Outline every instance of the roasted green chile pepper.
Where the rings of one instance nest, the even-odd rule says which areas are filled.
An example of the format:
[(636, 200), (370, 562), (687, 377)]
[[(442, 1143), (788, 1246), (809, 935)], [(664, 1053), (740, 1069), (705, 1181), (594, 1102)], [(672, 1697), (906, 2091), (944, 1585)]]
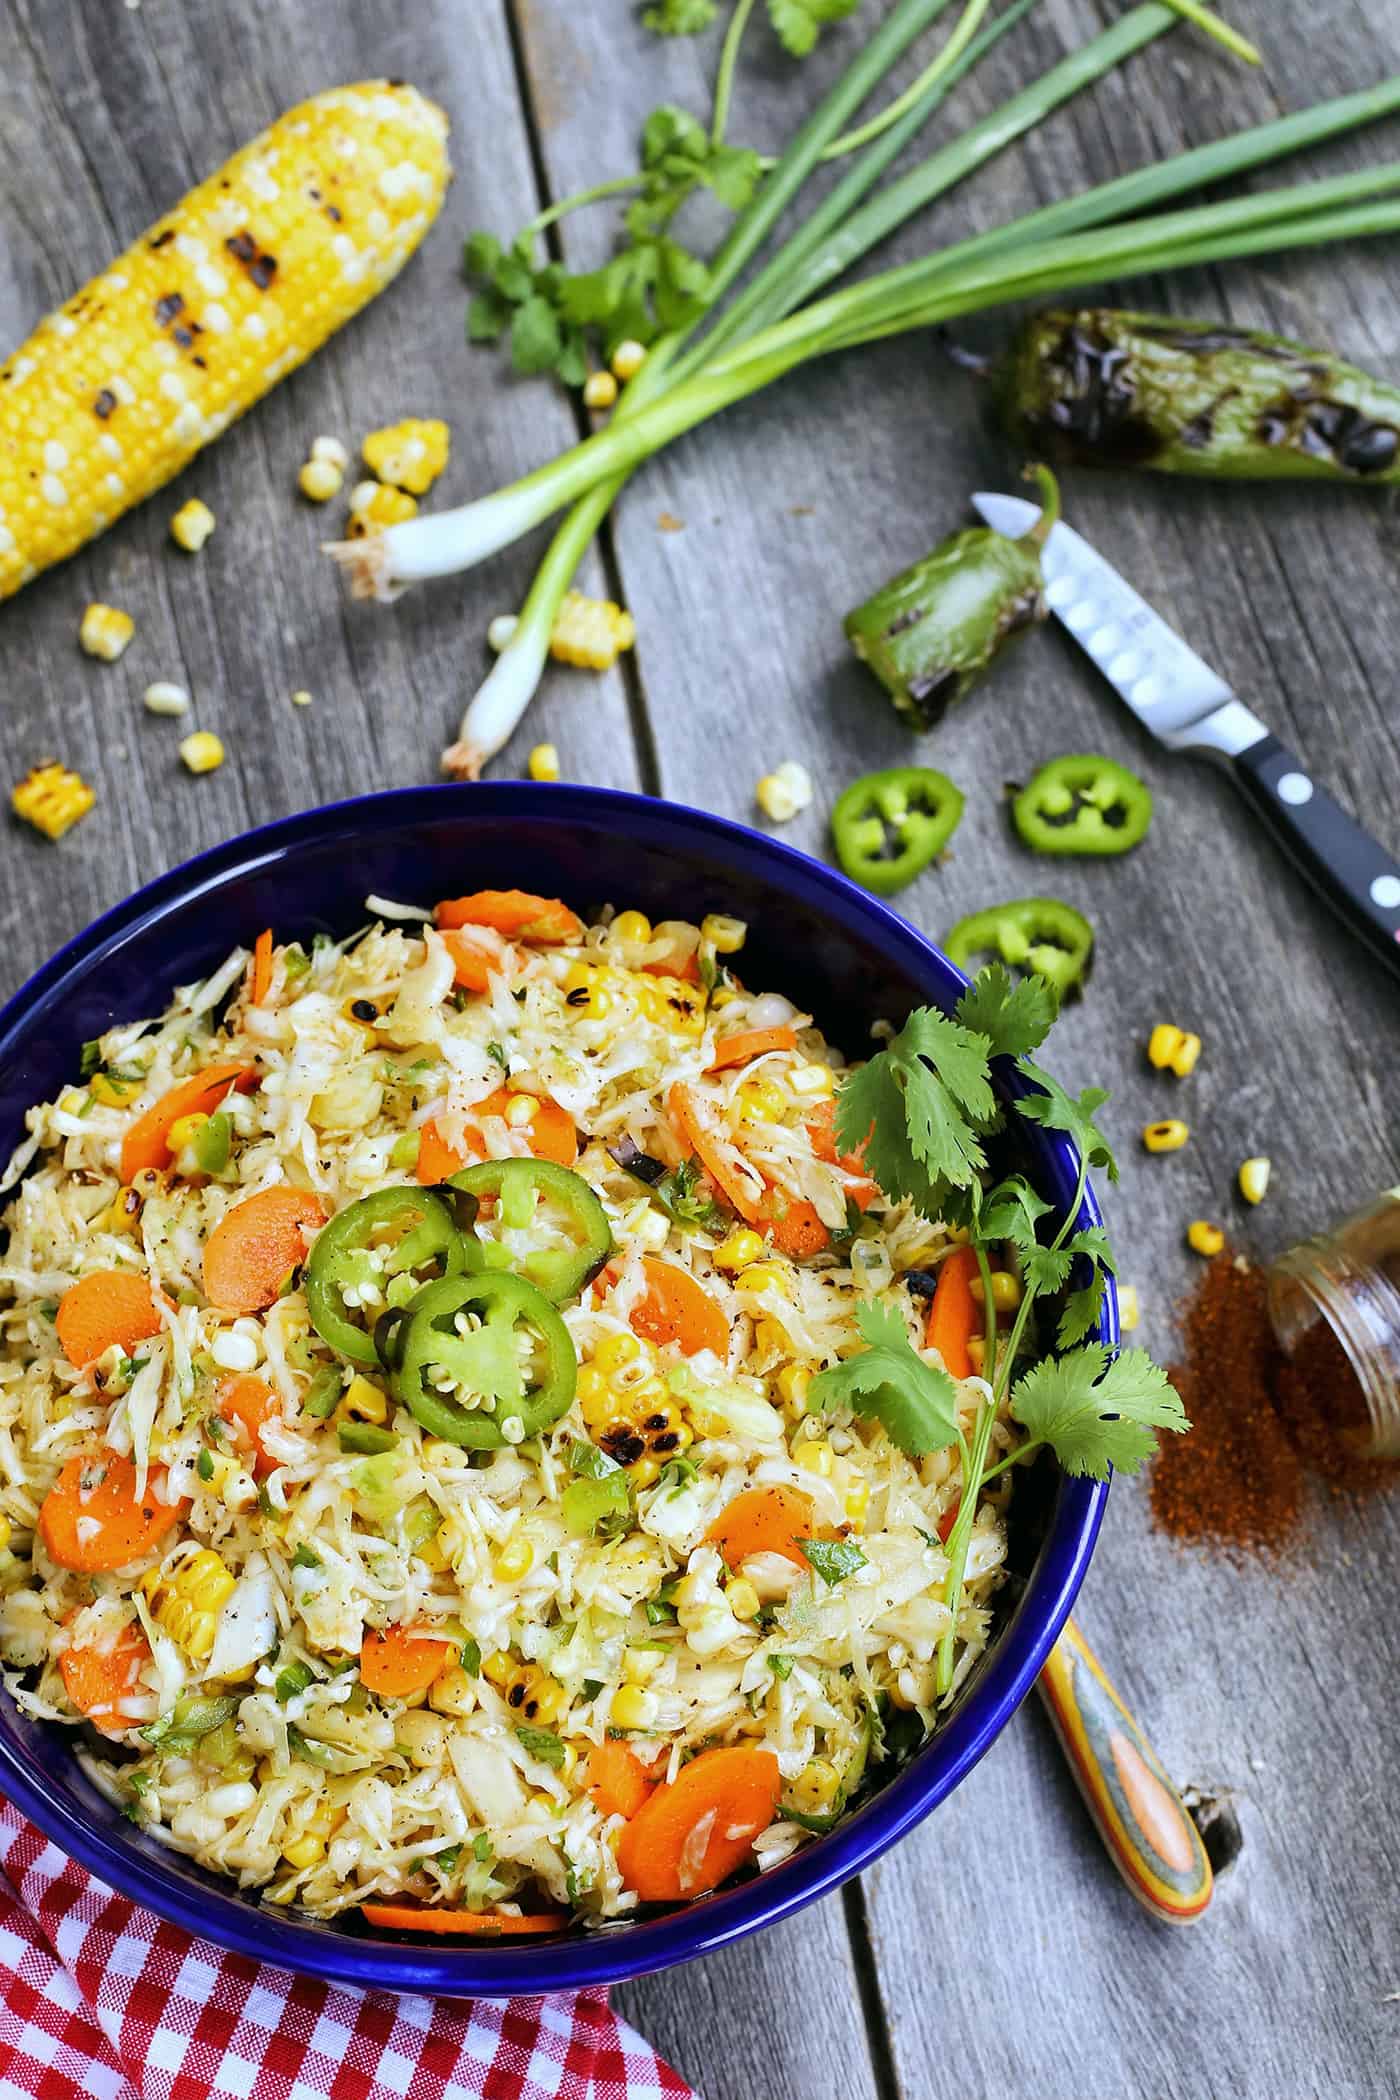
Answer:
[(1012, 815), (1017, 832), (1030, 850), (1051, 855), (1113, 856), (1127, 852), (1140, 843), (1150, 826), (1153, 804), (1149, 788), (1129, 770), (1106, 756), (1069, 755), (1047, 762), (1013, 798)]
[(1058, 462), (1240, 479), (1305, 477), (1354, 483), (1400, 482), (1400, 391), (1329, 353), (1259, 331), (1132, 312), (1053, 310), (1025, 321), (992, 379), (996, 417), (1016, 443)]
[(511, 1263), (520, 1274), (558, 1304), (576, 1295), (606, 1263), (613, 1245), (607, 1217), (595, 1193), (580, 1175), (555, 1163), (531, 1159), (485, 1160), (451, 1176), (446, 1187), (464, 1192), (475, 1201), (487, 1196), (494, 1200), (497, 1220), (506, 1228), (549, 1227), (563, 1235), (562, 1244), (537, 1247)]
[(898, 713), (917, 730), (931, 729), (964, 697), (1010, 639), (1046, 618), (1040, 551), (1059, 514), (1059, 495), (1053, 476), (1043, 467), (1035, 471), (1042, 490), (1042, 515), (1028, 535), (1013, 540), (987, 527), (971, 528), (953, 535), (922, 560), (893, 579), (845, 618), (844, 630), (857, 656), (869, 665), (888, 692)]
[(521, 1276), (499, 1271), (476, 1275), (455, 1275), (427, 1285), (408, 1303), (393, 1380), (394, 1394), (430, 1434), (469, 1448), (489, 1450), (535, 1437), (567, 1413), (575, 1393), (577, 1361), (572, 1341), (551, 1300)]
[(927, 767), (894, 768), (862, 776), (843, 792), (832, 809), (831, 832), (838, 860), (846, 875), (878, 895), (889, 896), (904, 888), (942, 851), (958, 825), (964, 809), (964, 795), (946, 775)]
[(1016, 900), (972, 914), (959, 921), (945, 937), (943, 946), (950, 959), (971, 976), (987, 959), (998, 959), (1011, 968), (1042, 976), (1064, 999), (1081, 990), (1091, 964), (1094, 937), (1091, 925), (1078, 911), (1059, 900), (1041, 897)]
[(398, 1276), (423, 1281), (425, 1271), (439, 1278), (482, 1266), (479, 1244), (462, 1229), (463, 1220), (450, 1202), (431, 1190), (396, 1187), (378, 1191), (342, 1209), (318, 1234), (306, 1266), (305, 1286), (309, 1316), (320, 1337), (349, 1361), (366, 1369), (379, 1366), (372, 1330), (375, 1313), (366, 1309), (364, 1325), (353, 1317), (359, 1298), (346, 1296), (368, 1285), (378, 1296), (374, 1311), (382, 1304), (385, 1285)]

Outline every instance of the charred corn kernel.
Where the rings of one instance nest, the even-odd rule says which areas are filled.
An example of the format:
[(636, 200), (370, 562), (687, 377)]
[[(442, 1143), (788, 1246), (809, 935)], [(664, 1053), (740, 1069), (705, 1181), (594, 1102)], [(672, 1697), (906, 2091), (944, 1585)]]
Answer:
[(155, 1569), (142, 1580), (157, 1624), (196, 1662), (206, 1662), (212, 1650), (222, 1608), (235, 1587), (235, 1578), (215, 1551), (203, 1547), (166, 1577)]
[(440, 419), (409, 418), (370, 433), (363, 442), (362, 457), (378, 480), (421, 497), (447, 466), (450, 444), (450, 426)]
[(335, 1410), (336, 1420), (342, 1422), (357, 1421), (381, 1425), (387, 1421), (389, 1409), (388, 1399), (384, 1390), (358, 1372), (351, 1380)]
[(606, 1018), (613, 1009), (612, 983), (619, 974), (603, 966), (579, 962), (570, 966), (564, 978), (564, 992), (566, 1003), (573, 1012), (594, 1019)]
[(835, 1076), (830, 1067), (820, 1063), (806, 1063), (797, 1066), (787, 1074), (787, 1082), (791, 1091), (804, 1099), (832, 1098), (835, 1091)]
[(478, 1694), (474, 1679), (461, 1666), (454, 1666), (439, 1674), (428, 1691), (428, 1704), (433, 1711), (447, 1715), (461, 1716), (469, 1714), (476, 1708)]
[(200, 551), (214, 532), (216, 523), (215, 515), (209, 507), (199, 499), (190, 499), (177, 510), (170, 522), (170, 534), (174, 542), (186, 552), (195, 553)]
[(134, 1183), (120, 1188), (111, 1203), (96, 1221), (96, 1229), (113, 1233), (135, 1235), (138, 1230), (146, 1196), (162, 1187), (161, 1176), (153, 1170), (143, 1170)]
[(619, 381), (626, 383), (636, 376), (646, 358), (646, 348), (639, 340), (628, 338), (619, 343), (613, 351), (610, 363), (612, 372)]
[(531, 749), (527, 761), (527, 768), (530, 778), (535, 781), (552, 782), (558, 781), (562, 775), (557, 747), (551, 743), (540, 743)]
[(549, 1727), (562, 1718), (570, 1703), (569, 1694), (562, 1684), (537, 1665), (523, 1662), (516, 1667), (507, 1683), (500, 1688), (507, 1705), (518, 1718), (528, 1723)]
[(809, 806), (813, 797), (813, 784), (808, 770), (796, 761), (785, 761), (772, 772), (760, 778), (755, 789), (755, 800), (762, 813), (775, 823), (787, 822)]
[(500, 654), (507, 648), (514, 637), (519, 625), (518, 615), (513, 614), (502, 614), (494, 617), (489, 624), (487, 631), (487, 642), (490, 649), (496, 654)]
[(206, 1113), (196, 1112), (176, 1119), (170, 1126), (168, 1134), (169, 1149), (176, 1155), (193, 1142), (202, 1128), (210, 1119)]
[(0, 599), (73, 551), (177, 474), (206, 444), (382, 289), (417, 245), (440, 204), (447, 175), (445, 118), (412, 88), (374, 80), (332, 89), (290, 111), (179, 202), (106, 270), (41, 323), (28, 342), (0, 367)]
[(535, 1562), (534, 1547), (529, 1539), (517, 1532), (496, 1552), (493, 1563), (494, 1572), (500, 1580), (513, 1582), (521, 1579), (529, 1573)]
[(761, 1608), (761, 1600), (753, 1584), (743, 1577), (729, 1581), (725, 1589), (725, 1599), (735, 1617), (741, 1620), (750, 1620), (756, 1618)]
[(342, 489), (344, 477), (343, 470), (329, 459), (313, 457), (304, 463), (298, 473), (297, 484), (301, 494), (313, 503), (324, 503), (333, 499)]
[(782, 1089), (772, 1082), (764, 1079), (754, 1079), (743, 1083), (736, 1092), (742, 1120), (749, 1122), (775, 1122), (781, 1120), (787, 1104)]
[(308, 1834), (283, 1845), (282, 1856), (290, 1865), (299, 1870), (306, 1870), (325, 1856), (326, 1846), (324, 1839), (314, 1834)]
[(56, 762), (50, 762), (32, 770), (12, 791), (11, 804), (16, 815), (52, 840), (58, 840), (95, 806), (95, 792), (76, 774)]
[(1151, 1153), (1165, 1153), (1179, 1150), (1188, 1142), (1189, 1132), (1187, 1124), (1179, 1119), (1168, 1119), (1145, 1125), (1142, 1134), (1143, 1145)]
[(219, 737), (210, 731), (196, 731), (181, 741), (179, 748), (180, 756), (187, 769), (193, 774), (200, 775), (217, 770), (225, 761), (225, 748)]
[(147, 686), (143, 694), (143, 704), (148, 712), (161, 717), (180, 717), (189, 712), (191, 702), (189, 692), (177, 683), (169, 681), (156, 681)]
[(1224, 1232), (1209, 1221), (1198, 1219), (1191, 1222), (1187, 1229), (1187, 1241), (1192, 1250), (1203, 1257), (1209, 1258), (1221, 1253), (1225, 1244)]
[(89, 1082), (89, 1091), (93, 1099), (102, 1105), (115, 1107), (122, 1106), (139, 1093), (144, 1083), (141, 1077), (125, 1078), (107, 1071), (98, 1071)]
[(642, 1360), (644, 1353), (643, 1342), (632, 1332), (620, 1332), (603, 1337), (594, 1351), (594, 1361), (605, 1376), (609, 1376), (627, 1366)]
[(636, 973), (629, 973), (631, 991), (642, 1013), (646, 1018), (669, 1028), (672, 1032), (697, 1037), (704, 1031), (704, 994), (702, 989), (675, 977)]
[(618, 383), (611, 371), (599, 370), (589, 375), (582, 390), (584, 403), (590, 410), (605, 411), (614, 406), (618, 396)]
[(708, 942), (717, 954), (725, 955), (737, 952), (743, 947), (747, 936), (747, 923), (726, 914), (710, 914), (702, 921), (701, 930), (702, 939)]
[(1184, 1031), (1172, 1024), (1161, 1023), (1154, 1026), (1149, 1040), (1147, 1054), (1150, 1063), (1157, 1069), (1170, 1069), (1179, 1077), (1188, 1076), (1194, 1069), (1201, 1053), (1201, 1041), (1198, 1035)]
[(621, 1729), (645, 1731), (654, 1726), (659, 1713), (659, 1702), (655, 1695), (638, 1686), (622, 1685), (613, 1695), (610, 1707), (610, 1723)]
[(760, 1234), (750, 1228), (737, 1228), (729, 1233), (725, 1240), (715, 1249), (712, 1259), (716, 1267), (730, 1273), (737, 1273), (760, 1259), (765, 1251), (765, 1243)]
[(1186, 1033), (1170, 1060), (1170, 1068), (1176, 1076), (1184, 1078), (1194, 1071), (1201, 1053), (1201, 1038), (1193, 1033)]
[(579, 1401), (586, 1408), (606, 1400), (610, 1389), (606, 1376), (595, 1363), (589, 1362), (580, 1366), (577, 1376), (576, 1390)]
[(1244, 1160), (1238, 1171), (1238, 1183), (1241, 1194), (1250, 1205), (1256, 1205), (1262, 1201), (1267, 1191), (1271, 1175), (1271, 1161), (1266, 1157), (1256, 1157)]
[(616, 915), (609, 926), (608, 935), (610, 943), (626, 946), (645, 946), (654, 939), (652, 924), (646, 915), (636, 910), (626, 910)]
[(417, 514), (417, 500), (407, 493), (374, 481), (362, 481), (351, 492), (347, 532), (350, 537), (362, 537), (408, 520)]
[[(655, 1359), (649, 1349), (645, 1357), (620, 1354), (610, 1377), (598, 1359), (580, 1369), (577, 1390), (581, 1412), (593, 1442), (625, 1469), (636, 1487), (648, 1485), (658, 1477), (664, 1461), (684, 1451), (693, 1440), (693, 1433), (664, 1379), (653, 1372), (638, 1378), (634, 1372)], [(601, 1356), (610, 1342), (636, 1342), (636, 1336), (605, 1337), (597, 1355)]]
[(518, 1666), (508, 1651), (498, 1650), (489, 1654), (482, 1662), (481, 1675), (491, 1684), (498, 1689), (504, 1690), (512, 1681)]
[(739, 1288), (757, 1294), (773, 1291), (786, 1295), (789, 1281), (789, 1272), (778, 1262), (769, 1260), (751, 1264), (742, 1272)]
[(870, 1491), (868, 1480), (856, 1468), (850, 1468), (851, 1475), (844, 1489), (843, 1502), (846, 1517), (849, 1522), (858, 1528), (863, 1526), (869, 1505)]
[(549, 648), (556, 660), (600, 671), (611, 667), (621, 653), (634, 645), (636, 630), (632, 615), (612, 601), (592, 599), (575, 590), (568, 591), (561, 602), (551, 630)]
[[(135, 629), (134, 618), (124, 611), (101, 602), (93, 602), (86, 607), (80, 624), (79, 641), (85, 653), (108, 662), (116, 661), (123, 653), (133, 637)], [(4, 541), (0, 539), (0, 574), (3, 574), (3, 555)]]
[(1120, 1285), (1118, 1289), (1118, 1298), (1120, 1326), (1124, 1332), (1131, 1332), (1137, 1329), (1140, 1319), (1139, 1297), (1136, 1287), (1129, 1285)]
[(811, 1373), (805, 1367), (790, 1363), (783, 1366), (777, 1375), (776, 1385), (785, 1410), (791, 1416), (800, 1418), (805, 1412), (805, 1404)]
[(793, 1453), (794, 1460), (802, 1468), (823, 1478), (831, 1478), (834, 1469), (835, 1456), (832, 1446), (824, 1439), (803, 1438), (796, 1446)]
[(840, 1775), (835, 1765), (827, 1759), (814, 1759), (805, 1766), (792, 1783), (790, 1791), (792, 1806), (804, 1815), (822, 1814), (833, 1808), (840, 1790)]
[[(993, 1271), (990, 1278), (992, 1302), (998, 1312), (1007, 1312), (1016, 1310), (1022, 1302), (1023, 1289), (1019, 1278), (1007, 1271)], [(978, 1304), (985, 1304), (985, 1292), (981, 1277), (971, 1279), (969, 1288), (974, 1299)]]

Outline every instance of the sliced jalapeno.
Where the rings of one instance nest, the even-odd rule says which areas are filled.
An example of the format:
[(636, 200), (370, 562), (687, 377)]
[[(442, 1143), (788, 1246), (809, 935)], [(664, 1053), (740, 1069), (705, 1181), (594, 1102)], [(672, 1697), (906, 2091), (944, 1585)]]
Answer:
[(476, 1202), (488, 1196), (495, 1201), (497, 1221), (506, 1229), (549, 1230), (561, 1236), (561, 1243), (532, 1249), (511, 1263), (518, 1273), (558, 1304), (576, 1295), (605, 1264), (613, 1247), (607, 1216), (593, 1190), (580, 1175), (553, 1162), (518, 1158), (482, 1161), (452, 1176), (444, 1189), (462, 1192)]
[(486, 1449), (519, 1443), (542, 1432), (567, 1413), (574, 1397), (577, 1363), (573, 1343), (553, 1303), (524, 1277), (500, 1271), (476, 1275), (455, 1275), (425, 1286), (408, 1305), (399, 1363), (392, 1376), (395, 1395), (430, 1434), (469, 1448)]
[(1137, 776), (1113, 760), (1092, 754), (1059, 757), (1042, 766), (1011, 803), (1013, 819), (1022, 841), (1034, 851), (1047, 854), (1109, 856), (1125, 853), (1140, 843), (1149, 828), (1153, 806), (1151, 792)]
[(1010, 967), (1042, 976), (1065, 998), (1080, 990), (1087, 976), (1095, 938), (1090, 923), (1077, 910), (1054, 898), (1027, 898), (989, 908), (960, 920), (943, 939), (946, 953), (961, 968), (971, 975), (984, 959), (997, 958)]
[[(354, 1364), (372, 1369), (380, 1362), (372, 1331), (386, 1283), (398, 1276), (417, 1278), (451, 1276), (481, 1265), (470, 1236), (460, 1228), (452, 1206), (432, 1190), (395, 1187), (376, 1192), (344, 1208), (319, 1232), (306, 1267), (305, 1286), (310, 1319), (323, 1340)], [(370, 1306), (362, 1306), (360, 1293), (369, 1289)]]
[(945, 774), (927, 767), (906, 767), (875, 772), (858, 779), (836, 800), (830, 824), (838, 860), (846, 875), (878, 895), (891, 895), (906, 886), (941, 852), (961, 820), (965, 796)]

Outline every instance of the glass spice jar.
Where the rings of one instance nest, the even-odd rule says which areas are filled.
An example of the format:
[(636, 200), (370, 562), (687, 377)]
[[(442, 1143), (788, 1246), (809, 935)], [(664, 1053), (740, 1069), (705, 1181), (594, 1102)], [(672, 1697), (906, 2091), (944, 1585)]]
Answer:
[(1279, 1257), (1268, 1271), (1269, 1310), (1277, 1340), (1295, 1364), (1306, 1365), (1318, 1404), (1326, 1406), (1337, 1428), (1360, 1460), (1400, 1459), (1400, 1188), (1393, 1188), (1325, 1233), (1308, 1239)]

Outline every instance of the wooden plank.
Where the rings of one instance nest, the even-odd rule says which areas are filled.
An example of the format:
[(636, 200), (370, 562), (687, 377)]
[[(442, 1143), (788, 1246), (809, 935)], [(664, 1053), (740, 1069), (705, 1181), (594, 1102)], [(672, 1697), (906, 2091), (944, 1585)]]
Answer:
[[(194, 10), (175, 0), (147, 0), (136, 12), (98, 0), (59, 9), (16, 0), (0, 91), (0, 340), (14, 341), (205, 173), (294, 100), (344, 80), (385, 72), (413, 78), (449, 110), (456, 180), (440, 219), (402, 279), (164, 493), (2, 609), (6, 704), (0, 738), (6, 785), (37, 759), (57, 753), (98, 788), (99, 810), (57, 848), (13, 823), (3, 831), (0, 915), (5, 990), (87, 920), (154, 872), (255, 822), (354, 792), (430, 779), (463, 704), (489, 664), (483, 633), (491, 616), (519, 601), (535, 550), (527, 546), (467, 577), (383, 607), (349, 604), (318, 546), (339, 530), (344, 503), (314, 509), (297, 496), (294, 477), (314, 434), (337, 433), (353, 450), (365, 431), (409, 413), (443, 413), (454, 427), (454, 456), (431, 501), (444, 505), (508, 480), (574, 435), (567, 403), (513, 382), (465, 344), (459, 258), (464, 228), (530, 207), (534, 180), (501, 11), (423, 4), (390, 18), (369, 7), (308, 10), (290, 0), (242, 0)], [(629, 787), (638, 781), (622, 677), (558, 670), (500, 767), (518, 773), (531, 743), (552, 737), (569, 772)], [(229, 755), (221, 772), (195, 780), (178, 763), (178, 725), (146, 716), (139, 695), (156, 678), (179, 680), (196, 696), (193, 722), (221, 733)], [(137, 638), (114, 667), (81, 656), (75, 632), (90, 599), (121, 604), (137, 618)], [(220, 521), (208, 548), (191, 560), (168, 542), (167, 519), (187, 495), (205, 497)], [(307, 711), (289, 705), (298, 686), (316, 697)], [(585, 587), (605, 587), (594, 560)]]
[[(1170, 1353), (1173, 1304), (1191, 1279), (1182, 1227), (1192, 1215), (1220, 1216), (1243, 1245), (1264, 1256), (1397, 1176), (1400, 1132), (1392, 1037), (1397, 999), (1261, 838), (1223, 780), (1155, 751), (1058, 635), (1029, 643), (957, 720), (915, 747), (844, 650), (838, 622), (847, 606), (961, 520), (971, 487), (1012, 485), (1016, 462), (979, 425), (973, 386), (922, 340), (828, 362), (676, 445), (628, 488), (614, 523), (665, 790), (752, 820), (752, 783), (779, 758), (801, 757), (817, 778), (815, 807), (782, 835), (820, 854), (830, 799), (857, 772), (917, 756), (951, 771), (970, 799), (952, 858), (900, 901), (933, 934), (985, 902), (1047, 888), (1088, 910), (1101, 933), (1098, 977), (1056, 1040), (1063, 1077), (1113, 1084), (1126, 1171), (1109, 1207), (1127, 1274), (1143, 1292), (1146, 1343)], [(1148, 1531), (1141, 1489), (1121, 1483), (1085, 1606), (1085, 1623), (1181, 1781), (1232, 1797), (1245, 1848), (1195, 1935), (1170, 1935), (1144, 1921), (1110, 1874), (1039, 1714), (1025, 1715), (937, 1819), (868, 1878), (867, 1896), (899, 2080), (910, 2100), (1014, 2091), (1030, 2100), (1389, 2091), (1395, 2055), (1395, 1951), (1382, 1922), (1395, 1867), (1397, 1754), (1387, 1717), (1398, 1643), (1385, 1598), (1398, 1512), (1324, 1515), (1315, 1552), (1285, 1578), (1184, 1556)], [(1398, 725), (1379, 697), (1393, 638), (1389, 502), (1381, 496), (1076, 477), (1067, 491), (1074, 517), (1386, 840), (1400, 840)], [(1258, 3), (1229, 10), (1271, 53), (1266, 74), (1247, 75), (1181, 31), (1050, 124), (940, 211), (937, 236), (949, 239), (1178, 147), (1378, 77), (1400, 61), (1400, 22), (1347, 0), (1308, 10)], [(702, 110), (714, 46), (631, 42), (618, 24), (530, 3), (521, 8), (552, 190), (559, 194), (627, 165), (641, 115), (661, 98)], [(1392, 368), (1400, 338), (1400, 267), (1375, 247), (1138, 287), (1128, 297), (1275, 326)], [(1128, 863), (1046, 866), (1013, 843), (1000, 795), (1005, 780), (1064, 749), (1107, 749), (1142, 771), (1158, 798), (1154, 834)], [(958, 112), (980, 114), (1117, 9), (1046, 7), (959, 93)], [(813, 87), (766, 63), (745, 79), (732, 137), (772, 142)], [(1200, 1028), (1207, 1052), (1186, 1088), (1146, 1071), (1139, 1047), (1159, 1017)], [(697, 1971), (643, 1984), (630, 2000), (652, 2032), (683, 2031)], [(1133, 1140), (1142, 1122), (1179, 1107), (1194, 1127), (1186, 1153), (1150, 1161)], [(1260, 1150), (1275, 1158), (1275, 1186), (1262, 1213), (1246, 1215), (1231, 1189), (1238, 1160)], [(792, 2051), (804, 2048), (810, 1993), (770, 2007)], [(774, 2089), (725, 2061), (708, 2074), (711, 2096)], [(1367, 137), (1333, 148), (1317, 165), (1361, 166), (1387, 149)], [(604, 252), (598, 218), (568, 223), (570, 259)], [(995, 319), (959, 332), (984, 347), (1004, 338)], [(893, 258), (919, 252), (928, 230), (894, 244)], [(758, 1966), (762, 1942), (730, 1958)]]

